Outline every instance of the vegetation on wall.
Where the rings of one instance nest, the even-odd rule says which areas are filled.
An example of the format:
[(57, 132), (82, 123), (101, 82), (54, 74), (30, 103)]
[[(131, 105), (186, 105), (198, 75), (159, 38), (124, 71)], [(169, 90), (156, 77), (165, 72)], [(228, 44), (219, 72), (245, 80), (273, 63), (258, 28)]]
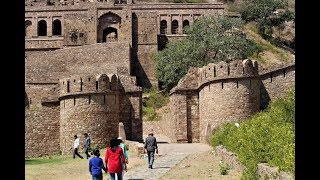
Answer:
[(251, 40), (247, 39), (245, 34), (242, 32), (244, 23), (242, 19), (222, 16), (217, 17), (201, 17), (196, 20), (193, 25), (185, 29), (188, 36), (184, 39), (180, 41), (169, 42), (164, 50), (157, 52), (155, 56), (156, 64), (156, 74), (159, 81), (163, 83), (163, 88), (169, 90), (175, 86), (178, 82), (187, 72), (190, 67), (201, 67), (210, 63), (222, 61), (229, 61), (237, 59), (244, 59), (253, 54), (261, 51), (261, 48)]
[(142, 109), (143, 119), (149, 121), (158, 121), (160, 117), (159, 116), (156, 111), (158, 109), (162, 107), (168, 103), (169, 101), (169, 97), (167, 93), (165, 92), (160, 92), (155, 88), (152, 88), (145, 90), (144, 94), (143, 92)]
[(286, 98), (280, 98), (271, 103), (269, 107), (264, 111), (258, 113), (249, 119), (241, 122), (239, 128), (232, 123), (229, 123), (222, 126), (214, 132), (210, 144), (214, 146), (222, 145), (232, 152), (236, 153), (240, 161), (247, 169), (243, 174), (242, 179), (258, 179), (257, 168), (257, 163), (265, 162), (272, 166), (278, 166), (281, 171), (290, 171), (294, 176), (295, 168), (295, 110), (295, 91), (291, 90)]

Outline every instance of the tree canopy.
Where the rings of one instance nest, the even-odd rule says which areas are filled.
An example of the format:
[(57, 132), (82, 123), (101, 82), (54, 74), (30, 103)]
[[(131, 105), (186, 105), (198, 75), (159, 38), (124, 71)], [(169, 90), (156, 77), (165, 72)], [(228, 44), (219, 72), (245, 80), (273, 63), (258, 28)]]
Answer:
[(180, 41), (169, 42), (164, 50), (160, 51), (155, 55), (156, 62), (156, 74), (159, 81), (163, 83), (163, 88), (169, 90), (175, 86), (178, 82), (187, 72), (190, 67), (201, 67), (210, 63), (221, 61), (231, 61), (235, 59), (242, 59), (246, 58), (252, 54), (262, 50), (252, 41), (246, 38), (246, 37), (242, 30), (244, 23), (241, 19), (223, 16), (215, 17), (199, 17), (190, 27), (186, 29), (187, 37)]
[(243, 0), (237, 6), (236, 10), (240, 12), (242, 19), (246, 21), (247, 22), (251, 21), (255, 21), (258, 23), (259, 29), (260, 34), (264, 35), (264, 37), (271, 37), (272, 33), (272, 27), (274, 26), (278, 26), (282, 24), (286, 21), (294, 20), (294, 12), (293, 12), (289, 10), (288, 1), (286, 0)]

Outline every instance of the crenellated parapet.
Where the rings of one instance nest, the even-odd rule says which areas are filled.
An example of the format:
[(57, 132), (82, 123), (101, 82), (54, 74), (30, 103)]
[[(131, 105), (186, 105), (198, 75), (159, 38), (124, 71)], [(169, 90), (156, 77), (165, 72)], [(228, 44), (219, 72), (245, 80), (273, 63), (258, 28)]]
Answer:
[(59, 83), (60, 85), (60, 97), (73, 95), (82, 94), (102, 93), (106, 93), (115, 92), (119, 90), (119, 85), (120, 83), (119, 78), (116, 74), (110, 75), (105, 74), (101, 74), (97, 76), (92, 75), (80, 76), (77, 75), (71, 76), (67, 78), (60, 79)]
[(218, 80), (227, 79), (231, 79), (249, 77), (254, 77), (259, 76), (258, 71), (258, 63), (249, 59), (244, 59), (246, 60), (238, 60), (232, 61), (229, 63), (222, 61), (216, 64), (211, 63), (199, 69), (199, 86), (206, 83)]
[(268, 74), (277, 72), (278, 71), (282, 71), (288, 69), (294, 68), (295, 66), (295, 59), (294, 59), (289, 62), (287, 62), (270, 66), (266, 67), (261, 67), (259, 72), (260, 76), (263, 76)]
[(200, 68), (193, 68), (195, 67), (190, 68), (187, 74), (179, 81), (178, 85), (171, 90), (171, 94), (172, 93), (179, 90), (194, 90), (199, 88), (205, 84), (216, 81), (223, 80), (232, 79), (247, 78), (251, 77), (254, 78), (259, 76), (259, 72), (258, 65), (257, 61), (255, 61), (248, 59), (243, 60), (236, 60), (229, 63), (222, 61), (218, 63), (214, 64), (215, 63), (210, 63), (207, 65)]

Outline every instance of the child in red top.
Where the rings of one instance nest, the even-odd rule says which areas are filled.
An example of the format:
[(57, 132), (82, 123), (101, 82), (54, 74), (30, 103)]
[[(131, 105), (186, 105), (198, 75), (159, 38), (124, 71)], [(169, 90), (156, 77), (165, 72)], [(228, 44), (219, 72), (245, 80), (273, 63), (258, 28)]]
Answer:
[(105, 160), (106, 168), (110, 175), (111, 180), (115, 180), (115, 174), (117, 174), (118, 180), (123, 180), (122, 174), (123, 168), (122, 169), (122, 164), (125, 164), (124, 169), (125, 171), (127, 167), (126, 167), (124, 154), (121, 147), (118, 147), (118, 141), (116, 138), (112, 138), (110, 141), (110, 147), (108, 147), (106, 151)]

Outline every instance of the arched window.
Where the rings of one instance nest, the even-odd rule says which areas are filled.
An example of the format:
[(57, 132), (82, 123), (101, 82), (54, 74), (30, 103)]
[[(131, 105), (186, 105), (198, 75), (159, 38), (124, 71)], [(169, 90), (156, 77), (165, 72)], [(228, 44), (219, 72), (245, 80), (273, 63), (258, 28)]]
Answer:
[(177, 34), (178, 32), (178, 21), (177, 20), (173, 20), (171, 26), (171, 33), (173, 34)]
[(160, 34), (167, 34), (167, 21), (166, 20), (162, 20), (160, 23)]
[(183, 34), (186, 34), (186, 29), (189, 25), (189, 21), (188, 20), (184, 20), (183, 23)]
[(61, 21), (57, 19), (53, 21), (53, 27), (52, 25), (53, 29), (52, 28), (53, 35), (61, 35), (62, 34), (61, 31), (62, 33)]
[(31, 35), (30, 27), (32, 24), (32, 22), (30, 20), (26, 20), (25, 23), (25, 37), (30, 37)]
[(44, 20), (40, 20), (38, 23), (38, 36), (47, 36), (47, 22)]

